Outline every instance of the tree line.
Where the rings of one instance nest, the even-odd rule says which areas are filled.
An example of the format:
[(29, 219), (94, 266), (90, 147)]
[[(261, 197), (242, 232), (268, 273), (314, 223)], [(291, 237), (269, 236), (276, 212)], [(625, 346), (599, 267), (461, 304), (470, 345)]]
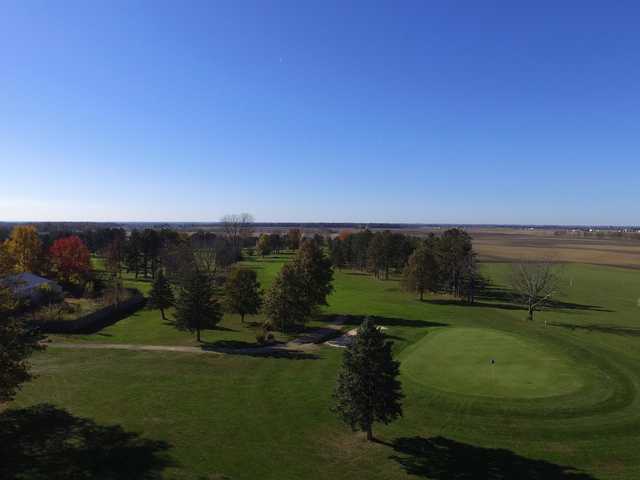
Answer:
[(407, 290), (416, 291), (422, 300), (426, 292), (442, 292), (451, 294), (473, 302), (478, 291), (486, 284), (479, 272), (470, 234), (463, 230), (452, 227), (438, 236), (431, 234), (425, 239), (392, 232), (387, 230), (373, 233), (369, 229), (354, 233), (342, 232), (337, 238), (327, 241), (332, 264), (338, 268), (349, 268), (370, 272), (378, 278), (389, 279), (391, 273), (402, 274), (402, 284)]
[(333, 270), (330, 261), (318, 244), (311, 239), (302, 241), (292, 260), (283, 266), (270, 288), (264, 293), (258, 280), (255, 270), (236, 265), (228, 271), (221, 286), (217, 286), (214, 275), (195, 262), (180, 276), (165, 275), (166, 266), (157, 273), (149, 297), (150, 306), (160, 309), (163, 319), (167, 308), (175, 307), (173, 322), (177, 328), (195, 332), (199, 341), (201, 330), (214, 328), (222, 318), (224, 311), (240, 315), (242, 323), (246, 315), (254, 315), (262, 311), (266, 318), (260, 333), (264, 334), (272, 330), (286, 331), (306, 322), (316, 313), (319, 306), (327, 304), (327, 297), (332, 291)]

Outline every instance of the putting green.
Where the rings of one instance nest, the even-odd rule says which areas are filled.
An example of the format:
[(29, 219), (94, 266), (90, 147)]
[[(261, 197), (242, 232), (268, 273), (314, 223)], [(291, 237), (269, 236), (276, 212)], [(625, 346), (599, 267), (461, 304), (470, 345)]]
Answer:
[(472, 328), (443, 328), (432, 332), (419, 342), (403, 352), (401, 369), (404, 374), (420, 384), (448, 392), (460, 394), (492, 397), (521, 399), (547, 397), (569, 394), (581, 388), (586, 380), (581, 374), (581, 370), (571, 359), (541, 342), (522, 336), (490, 329)]

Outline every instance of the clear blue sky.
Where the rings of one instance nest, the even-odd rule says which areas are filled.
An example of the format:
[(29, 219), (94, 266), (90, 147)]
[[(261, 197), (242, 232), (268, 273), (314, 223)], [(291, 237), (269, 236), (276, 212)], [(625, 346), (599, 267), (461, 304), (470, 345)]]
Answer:
[(0, 29), (0, 220), (101, 220), (216, 221), (225, 213), (249, 211), (260, 221), (350, 221), (508, 223), (640, 224), (640, 3), (636, 1), (514, 1), (326, 2), (56, 1), (17, 1), (1, 2)]

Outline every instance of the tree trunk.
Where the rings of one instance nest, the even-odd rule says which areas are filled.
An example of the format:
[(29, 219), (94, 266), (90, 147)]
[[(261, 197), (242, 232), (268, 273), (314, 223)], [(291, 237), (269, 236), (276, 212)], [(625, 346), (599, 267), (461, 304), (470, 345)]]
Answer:
[(367, 441), (373, 441), (373, 438), (372, 425), (369, 425), (366, 431), (366, 437)]
[(245, 314), (243, 313), (241, 313), (241, 323), (244, 323)]
[(160, 308), (161, 314), (162, 319), (166, 321), (165, 312), (164, 313), (164, 308)]
[(201, 334), (199, 326), (198, 326), (196, 330), (197, 330), (197, 340), (200, 344), (201, 340)]
[(530, 305), (528, 308), (528, 320), (532, 321), (534, 316), (533, 309), (532, 305), (531, 307)]
[(424, 296), (424, 290), (420, 290), (420, 300), (421, 302), (425, 300), (423, 298)]

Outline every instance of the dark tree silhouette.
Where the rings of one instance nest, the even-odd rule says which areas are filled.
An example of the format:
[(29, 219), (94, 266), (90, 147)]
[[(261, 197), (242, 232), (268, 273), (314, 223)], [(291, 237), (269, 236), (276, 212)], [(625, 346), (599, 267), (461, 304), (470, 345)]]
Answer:
[(366, 431), (367, 440), (373, 440), (373, 426), (375, 422), (389, 423), (402, 415), (401, 400), (403, 396), (399, 379), (399, 362), (393, 360), (391, 350), (392, 342), (385, 340), (385, 335), (370, 319), (366, 319), (359, 328), (354, 340), (345, 350), (342, 367), (339, 373), (335, 390), (333, 411), (354, 430)]
[(240, 314), (243, 323), (246, 314), (253, 315), (257, 314), (262, 304), (262, 294), (255, 270), (251, 270), (239, 268), (235, 268), (231, 272), (228, 277), (225, 284), (225, 306), (229, 312)]
[(22, 321), (11, 317), (15, 305), (15, 300), (9, 288), (0, 286), (0, 403), (11, 400), (22, 384), (32, 379), (30, 372), (28, 359), (33, 352), (45, 348), (38, 343), (43, 338), (37, 332)]
[(170, 283), (161, 270), (159, 270), (154, 279), (150, 293), (148, 302), (150, 307), (159, 309), (163, 320), (166, 320), (165, 310), (173, 306), (175, 302), (172, 288)]
[(213, 328), (222, 318), (223, 314), (220, 305), (214, 295), (214, 290), (209, 276), (197, 271), (193, 271), (185, 280), (183, 284), (180, 288), (180, 292), (176, 307), (175, 317), (174, 321), (177, 328), (183, 330), (195, 331), (199, 343), (201, 340), (201, 330)]

